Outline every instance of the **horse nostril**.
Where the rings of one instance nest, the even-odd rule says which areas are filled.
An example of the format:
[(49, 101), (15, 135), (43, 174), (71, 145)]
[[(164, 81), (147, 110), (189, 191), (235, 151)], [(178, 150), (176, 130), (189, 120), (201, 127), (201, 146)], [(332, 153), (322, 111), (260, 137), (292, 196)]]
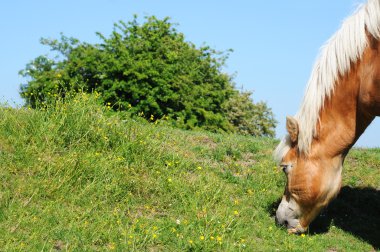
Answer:
[(288, 224), (288, 221), (286, 220), (285, 219), (284, 224), (287, 228)]

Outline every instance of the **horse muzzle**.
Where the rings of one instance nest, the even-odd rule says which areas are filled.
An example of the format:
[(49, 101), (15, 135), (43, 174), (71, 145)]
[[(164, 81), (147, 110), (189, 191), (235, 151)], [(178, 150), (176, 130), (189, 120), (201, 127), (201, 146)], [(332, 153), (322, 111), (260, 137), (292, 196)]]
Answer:
[(303, 233), (306, 232), (307, 228), (302, 227), (300, 223), (299, 216), (299, 208), (297, 203), (293, 200), (287, 201), (284, 196), (276, 212), (276, 215), (275, 220), (278, 225), (284, 226), (288, 229), (288, 233), (297, 234)]

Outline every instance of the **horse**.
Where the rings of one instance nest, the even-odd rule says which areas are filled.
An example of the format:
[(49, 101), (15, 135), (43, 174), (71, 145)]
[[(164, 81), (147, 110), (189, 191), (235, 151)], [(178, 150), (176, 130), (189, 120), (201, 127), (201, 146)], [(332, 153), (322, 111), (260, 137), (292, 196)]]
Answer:
[(341, 187), (341, 176), (344, 160), (350, 149), (376, 116), (380, 115), (380, 0), (370, 0), (358, 7), (354, 13), (343, 21), (341, 27), (325, 44), (321, 49), (312, 71), (300, 108), (294, 117), (287, 116), (286, 121), (287, 133), (274, 151), (274, 158), (287, 176), (285, 190), (277, 210), (275, 219), (278, 224), (286, 226), (289, 233), (303, 233), (307, 231), (310, 224), (319, 214), (337, 195)]

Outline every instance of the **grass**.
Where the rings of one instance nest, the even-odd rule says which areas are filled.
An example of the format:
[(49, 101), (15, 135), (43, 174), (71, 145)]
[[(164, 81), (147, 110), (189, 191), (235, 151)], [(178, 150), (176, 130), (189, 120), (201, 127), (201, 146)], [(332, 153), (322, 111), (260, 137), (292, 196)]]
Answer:
[(107, 108), (96, 105), (95, 97), (83, 94), (66, 103), (61, 102), (40, 110), (17, 109), (1, 106), (0, 115), (0, 251), (7, 251), (346, 251), (369, 251), (379, 249), (380, 225), (380, 149), (355, 149), (349, 155), (345, 164), (342, 193), (314, 223), (308, 234), (300, 236), (288, 235), (285, 229), (275, 226), (273, 214), (284, 188), (285, 178), (272, 160), (271, 153), (277, 142), (272, 139), (184, 131), (157, 124), (150, 124), (134, 119), (122, 119), (110, 113)]

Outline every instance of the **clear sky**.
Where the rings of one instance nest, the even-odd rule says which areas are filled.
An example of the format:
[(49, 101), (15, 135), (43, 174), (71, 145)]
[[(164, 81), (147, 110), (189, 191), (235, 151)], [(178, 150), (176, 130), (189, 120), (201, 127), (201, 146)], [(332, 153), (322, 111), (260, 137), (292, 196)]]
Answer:
[[(160, 18), (171, 17), (171, 21), (178, 24), (177, 30), (185, 34), (185, 39), (198, 45), (206, 44), (218, 50), (234, 49), (230, 56), (225, 71), (236, 76), (235, 81), (238, 87), (254, 91), (253, 97), (255, 101), (265, 101), (272, 109), (279, 123), (276, 131), (279, 138), (285, 134), (285, 115), (295, 115), (300, 104), (313, 65), (320, 47), (339, 27), (344, 18), (350, 15), (363, 0), (334, 1), (330, 0), (289, 0), (285, 1), (273, 0), (260, 1), (254, 0), (194, 0), (190, 1), (164, 0), (69, 0), (62, 1), (42, 0), (13, 0), (0, 2), (0, 74), (0, 100), (18, 104), (24, 103), (18, 93), (20, 84), (25, 82), (17, 73), (31, 60), (40, 55), (49, 53), (48, 48), (39, 44), (40, 37), (51, 38), (59, 38), (60, 32), (87, 42), (94, 43), (98, 42), (95, 32), (100, 32), (108, 36), (112, 29), (114, 23), (120, 20), (130, 21), (135, 13), (140, 17), (154, 15)], [(375, 120), (355, 146), (375, 147), (380, 145), (379, 121)]]

